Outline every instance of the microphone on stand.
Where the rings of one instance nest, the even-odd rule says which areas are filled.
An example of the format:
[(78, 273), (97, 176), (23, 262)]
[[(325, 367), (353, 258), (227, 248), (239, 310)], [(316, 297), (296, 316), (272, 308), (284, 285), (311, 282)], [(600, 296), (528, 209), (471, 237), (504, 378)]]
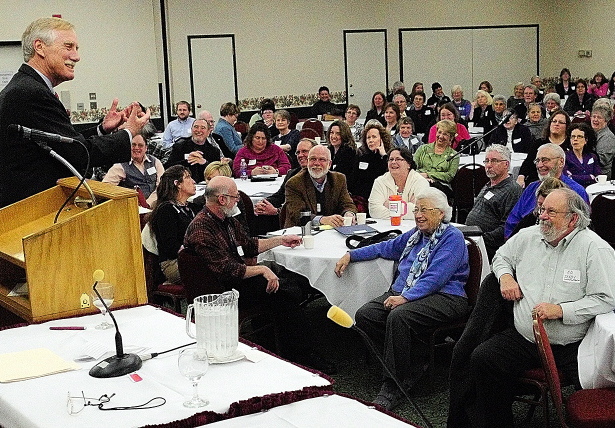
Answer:
[(27, 140), (35, 142), (45, 150), (50, 150), (46, 144), (47, 143), (76, 143), (75, 139), (68, 137), (35, 129), (33, 129), (17, 124), (10, 124), (7, 131), (15, 133), (21, 138)]
[(357, 327), (350, 315), (342, 309), (334, 305), (327, 311), (327, 317), (339, 325), (346, 328), (351, 328), (360, 334), (360, 335), (368, 345), (372, 351), (377, 357), (380, 363), (388, 375), (402, 392), (405, 397), (422, 419), (427, 427), (432, 428), (431, 424), (415, 402), (411, 399), (397, 377), (393, 374), (385, 363), (382, 357), (369, 337), (364, 331)]
[(502, 126), (508, 122), (512, 116), (516, 114), (514, 111), (509, 111), (502, 119), (498, 124), (498, 126)]
[(93, 290), (103, 305), (110, 316), (115, 326), (116, 332), (115, 337), (116, 355), (108, 358), (94, 365), (89, 372), (90, 376), (98, 378), (108, 378), (121, 376), (135, 371), (141, 368), (143, 360), (138, 355), (134, 354), (125, 354), (123, 350), (123, 341), (115, 317), (96, 288), (98, 282), (104, 278), (104, 272), (101, 270), (96, 270), (93, 275), (94, 281)]

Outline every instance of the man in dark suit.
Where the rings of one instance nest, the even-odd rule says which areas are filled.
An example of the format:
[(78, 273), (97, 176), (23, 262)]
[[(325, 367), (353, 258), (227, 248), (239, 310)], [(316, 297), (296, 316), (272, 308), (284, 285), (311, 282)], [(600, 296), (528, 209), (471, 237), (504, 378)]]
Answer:
[(307, 210), (311, 211), (314, 225), (327, 225), (338, 227), (343, 225), (345, 216), (353, 217), (353, 223), (357, 209), (348, 192), (345, 175), (329, 170), (331, 166), (331, 153), (327, 147), (319, 145), (310, 149), (307, 168), (297, 174), (286, 183), (286, 205), (287, 209), (285, 221), (285, 227), (299, 225), (301, 211)]
[(197, 119), (202, 119), (206, 120), (210, 127), (211, 131), (208, 137), (208, 142), (215, 147), (217, 146), (221, 151), (224, 157), (231, 159), (234, 159), (234, 154), (226, 145), (222, 136), (214, 132), (213, 132), (216, 123), (211, 113), (207, 110), (203, 110), (197, 114)]
[[(131, 160), (131, 140), (149, 120), (149, 111), (143, 113), (138, 104), (134, 103), (122, 111), (117, 111), (118, 99), (114, 100), (109, 112), (100, 125), (82, 134), (78, 133), (71, 124), (67, 111), (54, 92), (54, 87), (65, 81), (73, 80), (75, 64), (80, 60), (77, 37), (72, 24), (59, 18), (41, 18), (30, 24), (22, 36), (22, 45), (25, 62), (0, 94), (0, 208), (55, 186), (57, 179), (73, 175), (66, 167), (51, 157), (35, 144), (24, 140), (7, 129), (9, 125), (16, 124), (72, 138), (83, 143), (89, 152), (92, 166), (106, 165)], [(87, 156), (84, 149), (79, 143), (49, 143), (50, 147), (82, 173), (87, 165)]]

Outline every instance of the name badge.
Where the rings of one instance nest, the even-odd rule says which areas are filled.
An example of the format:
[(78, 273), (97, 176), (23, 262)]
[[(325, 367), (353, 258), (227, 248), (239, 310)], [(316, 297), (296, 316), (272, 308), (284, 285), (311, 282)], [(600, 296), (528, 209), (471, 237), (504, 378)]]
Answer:
[(336, 170), (336, 164), (335, 164), (333, 165), (332, 166), (332, 170)]
[(516, 144), (521, 142), (521, 138), (515, 138), (517, 139), (513, 139), (513, 143)]
[(485, 193), (484, 197), (486, 200), (490, 200), (494, 195), (491, 191), (489, 191)]
[(417, 138), (413, 138), (410, 140), (413, 145), (415, 145), (419, 143), (419, 142)]
[(156, 169), (153, 165), (152, 167), (148, 168), (146, 171), (148, 175), (152, 175), (156, 174)]
[(580, 270), (566, 269), (564, 269), (563, 274), (563, 280), (564, 282), (573, 283), (580, 283), (581, 277), (581, 275)]
[(426, 116), (432, 115), (431, 114), (431, 110), (426, 110), (424, 114)]
[(188, 154), (184, 154), (184, 159), (187, 160), (188, 160), (188, 159), (190, 155), (189, 152)]
[(590, 158), (588, 162), (588, 164), (593, 164), (594, 163), (594, 159), (592, 158)]
[(369, 164), (366, 162), (359, 162), (359, 169), (364, 170), (366, 170), (368, 168)]
[(237, 253), (238, 253), (240, 257), (243, 257), (244, 256), (244, 252), (242, 246), (237, 246)]
[(256, 159), (250, 159), (249, 158), (248, 163), (249, 166), (256, 165), (257, 162)]

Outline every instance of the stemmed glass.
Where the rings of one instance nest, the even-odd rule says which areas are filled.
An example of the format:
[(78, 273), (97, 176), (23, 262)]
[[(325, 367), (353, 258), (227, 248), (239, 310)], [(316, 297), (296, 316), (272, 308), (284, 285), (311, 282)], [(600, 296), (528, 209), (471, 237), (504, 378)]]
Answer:
[(193, 395), (191, 399), (182, 404), (186, 407), (195, 408), (205, 406), (210, 403), (208, 400), (200, 398), (198, 394), (198, 383), (201, 377), (204, 376), (208, 369), (209, 365), (208, 357), (205, 348), (191, 347), (183, 350), (179, 353), (178, 362), (179, 371), (183, 376), (188, 378), (193, 384)]
[[(113, 284), (107, 283), (99, 283), (96, 285), (96, 289), (104, 301), (108, 308), (111, 306), (114, 300), (114, 289)], [(107, 311), (100, 299), (92, 289), (91, 295), (92, 297), (92, 303), (100, 310), (103, 315), (103, 322), (95, 327), (97, 329), (108, 329), (113, 327), (113, 324), (108, 323), (106, 319), (106, 315)]]

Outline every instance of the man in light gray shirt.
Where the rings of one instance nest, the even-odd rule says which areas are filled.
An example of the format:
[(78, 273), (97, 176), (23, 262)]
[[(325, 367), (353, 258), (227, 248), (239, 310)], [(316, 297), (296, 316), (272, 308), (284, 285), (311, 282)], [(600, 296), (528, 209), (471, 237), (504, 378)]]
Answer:
[(549, 335), (557, 365), (569, 381), (580, 387), (577, 364), (577, 349), (595, 315), (611, 311), (615, 306), (615, 277), (611, 274), (615, 261), (615, 251), (589, 228), (589, 208), (577, 193), (569, 189), (556, 189), (548, 195), (540, 209), (540, 224), (522, 230), (503, 245), (497, 252), (493, 261), (493, 273), (499, 282), (502, 298), (513, 302), (514, 325), (494, 335), (473, 350), (470, 360), (470, 374), (475, 386), (475, 395), (471, 413), (472, 427), (513, 427), (513, 417), (511, 408), (516, 380), (524, 371), (541, 365), (534, 341), (532, 329), (532, 313), (537, 314), (544, 322)]

